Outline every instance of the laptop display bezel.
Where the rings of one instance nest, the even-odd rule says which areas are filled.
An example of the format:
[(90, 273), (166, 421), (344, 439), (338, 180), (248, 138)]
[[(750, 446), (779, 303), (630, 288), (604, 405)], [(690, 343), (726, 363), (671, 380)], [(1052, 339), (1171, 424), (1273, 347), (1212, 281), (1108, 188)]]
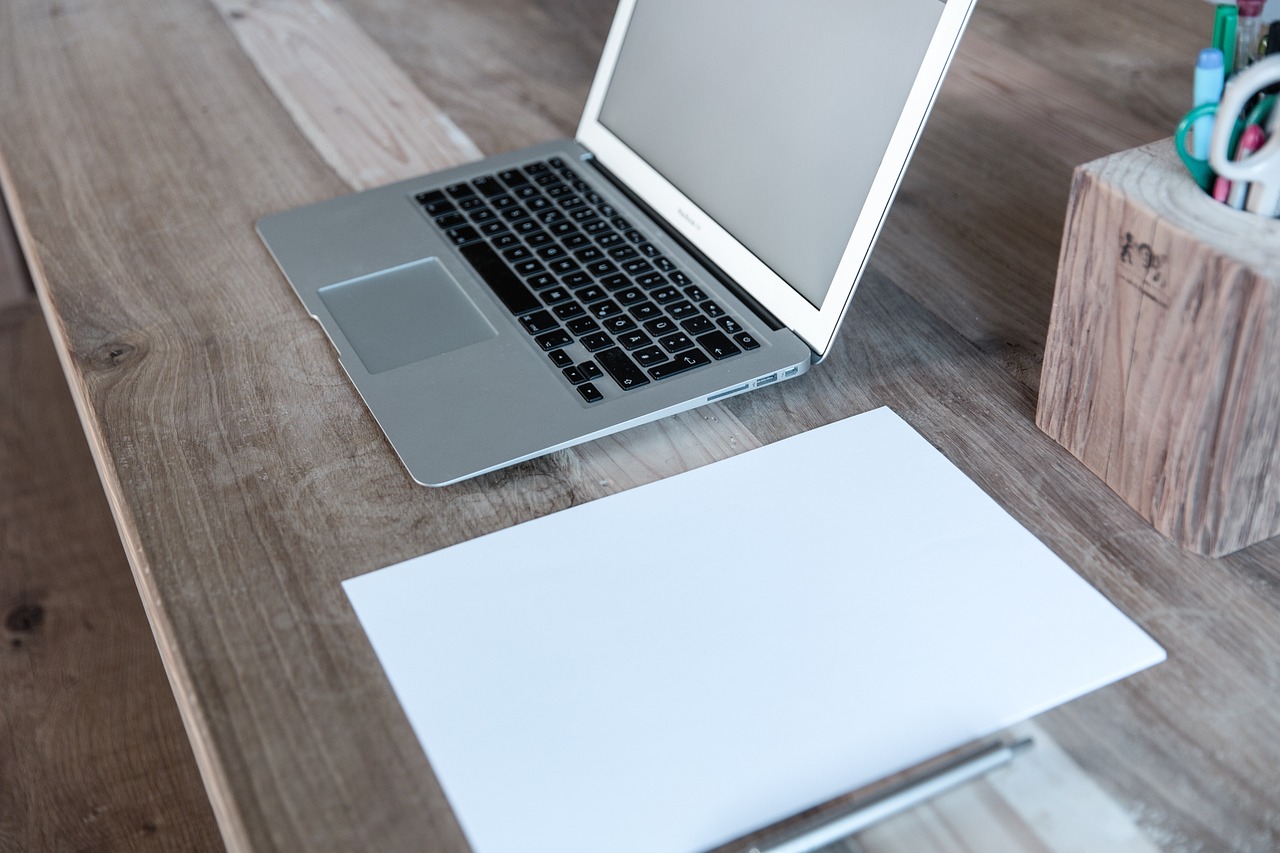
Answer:
[(826, 355), (848, 306), (959, 41), (976, 0), (946, 0), (943, 12), (884, 156), (821, 306), (813, 305), (601, 122), (600, 115), (636, 3), (644, 0), (620, 0), (581, 119), (576, 139), (673, 229), (690, 242), (788, 328), (795, 332), (820, 358)]

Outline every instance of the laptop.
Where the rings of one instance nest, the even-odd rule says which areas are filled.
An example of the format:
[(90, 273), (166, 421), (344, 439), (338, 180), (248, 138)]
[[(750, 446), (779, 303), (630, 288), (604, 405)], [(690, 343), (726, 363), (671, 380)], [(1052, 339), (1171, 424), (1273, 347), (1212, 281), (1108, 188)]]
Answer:
[(257, 230), (306, 309), (331, 339), (339, 361), (413, 479), (423, 485), (445, 485), (802, 374), (826, 357), (972, 9), (972, 0), (621, 0), (575, 136), (263, 218)]

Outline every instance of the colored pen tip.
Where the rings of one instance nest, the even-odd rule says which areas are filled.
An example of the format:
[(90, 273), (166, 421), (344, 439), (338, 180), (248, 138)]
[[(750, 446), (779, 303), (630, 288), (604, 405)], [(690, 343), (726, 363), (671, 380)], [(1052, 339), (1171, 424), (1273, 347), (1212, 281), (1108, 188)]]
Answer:
[(1197, 66), (1198, 68), (1207, 69), (1216, 69), (1224, 66), (1224, 54), (1219, 48), (1206, 48), (1200, 51)]
[(1263, 9), (1267, 0), (1237, 0), (1238, 13), (1247, 17), (1256, 17), (1262, 14)]

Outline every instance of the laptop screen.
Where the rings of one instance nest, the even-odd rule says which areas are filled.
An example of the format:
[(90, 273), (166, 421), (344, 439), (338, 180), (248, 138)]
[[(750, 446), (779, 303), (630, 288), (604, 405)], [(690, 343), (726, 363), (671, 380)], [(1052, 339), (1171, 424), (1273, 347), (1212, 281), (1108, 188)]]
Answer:
[(814, 306), (821, 308), (943, 12), (944, 0), (780, 0), (638, 0), (600, 112), (600, 122)]

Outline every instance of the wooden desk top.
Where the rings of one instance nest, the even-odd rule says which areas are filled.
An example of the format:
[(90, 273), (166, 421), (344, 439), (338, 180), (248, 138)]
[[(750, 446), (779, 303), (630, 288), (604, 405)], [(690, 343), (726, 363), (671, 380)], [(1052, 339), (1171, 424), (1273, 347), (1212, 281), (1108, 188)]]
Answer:
[(1096, 831), (1103, 802), (1122, 836), (1174, 849), (1269, 850), (1280, 843), (1280, 539), (1213, 561), (1170, 546), (1085, 468), (1036, 430), (1032, 418), (1072, 166), (1167, 135), (1188, 98), (1191, 61), (1211, 30), (1210, 7), (1201, 2), (1068, 0), (1051, 7), (1012, 0), (981, 1), (832, 356), (808, 377), (439, 491), (413, 486), (251, 229), (259, 216), (466, 158), (572, 133), (614, 4), (576, 0), (210, 0), (9, 0), (0, 10), (0, 177), (228, 847), (265, 850), (466, 850), (465, 842), (340, 587), (341, 579), (707, 462), (887, 403), (1169, 649), (1169, 662), (1036, 720), (1059, 782), (1042, 781), (1052, 815), (1014, 784), (979, 783), (962, 802), (860, 837), (861, 849), (945, 849), (961, 844), (966, 820), (1016, 850), (1064, 847), (1049, 825), (1076, 801), (1081, 831)]

